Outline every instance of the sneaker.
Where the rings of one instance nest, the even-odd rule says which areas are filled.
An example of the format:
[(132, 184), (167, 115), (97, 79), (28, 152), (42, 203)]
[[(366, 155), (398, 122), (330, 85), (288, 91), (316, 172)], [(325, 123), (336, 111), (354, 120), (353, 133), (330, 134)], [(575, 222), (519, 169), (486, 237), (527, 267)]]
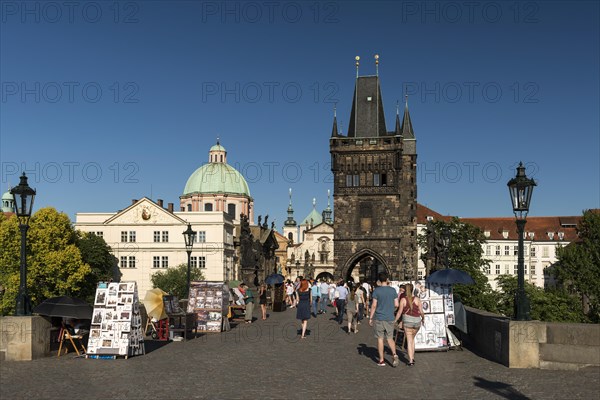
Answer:
[(398, 355), (394, 355), (392, 366), (395, 367), (397, 367), (399, 364), (399, 359)]
[(386, 365), (385, 361), (383, 360), (380, 361), (376, 364), (381, 367), (385, 367)]

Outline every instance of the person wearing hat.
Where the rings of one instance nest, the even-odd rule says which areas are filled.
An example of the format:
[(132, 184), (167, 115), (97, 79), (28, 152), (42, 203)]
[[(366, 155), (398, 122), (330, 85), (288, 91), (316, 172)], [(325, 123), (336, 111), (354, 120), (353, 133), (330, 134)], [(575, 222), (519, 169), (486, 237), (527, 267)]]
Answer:
[(243, 283), (239, 286), (244, 290), (245, 312), (245, 323), (252, 323), (252, 319), (254, 303), (254, 298), (252, 290), (244, 283)]

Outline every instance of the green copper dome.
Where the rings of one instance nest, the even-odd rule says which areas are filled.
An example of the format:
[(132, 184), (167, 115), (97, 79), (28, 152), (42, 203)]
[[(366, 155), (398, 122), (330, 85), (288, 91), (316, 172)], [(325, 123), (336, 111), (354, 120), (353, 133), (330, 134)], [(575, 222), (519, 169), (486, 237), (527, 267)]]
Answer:
[[(204, 165), (196, 170), (189, 178), (186, 184), (183, 194), (184, 196), (196, 193), (203, 194), (215, 194), (219, 193), (228, 194), (235, 194), (244, 195), (250, 197), (250, 191), (247, 183), (244, 177), (234, 168), (225, 163), (216, 163), (212, 162)], [(222, 148), (219, 144), (210, 149), (212, 150), (218, 146)]]
[(210, 151), (221, 151), (225, 152), (226, 151), (225, 148), (218, 143), (217, 144), (212, 146), (210, 149)]

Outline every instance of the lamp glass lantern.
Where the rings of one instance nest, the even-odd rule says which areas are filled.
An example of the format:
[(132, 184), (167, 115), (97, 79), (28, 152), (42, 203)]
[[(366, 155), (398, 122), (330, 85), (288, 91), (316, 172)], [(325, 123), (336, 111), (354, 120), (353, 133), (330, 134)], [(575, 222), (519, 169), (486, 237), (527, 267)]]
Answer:
[(186, 251), (191, 252), (193, 247), (194, 242), (195, 242), (196, 233), (197, 232), (192, 230), (191, 224), (188, 223), (187, 229), (183, 232), (185, 243)]
[(27, 225), (31, 216), (36, 190), (32, 189), (28, 184), (28, 179), (24, 171), (21, 177), (19, 185), (11, 189), (10, 192), (13, 196), (15, 212), (21, 224)]
[(514, 213), (517, 218), (522, 219), (526, 218), (528, 213), (533, 190), (533, 188), (537, 185), (534, 180), (527, 177), (525, 171), (522, 161), (517, 168), (517, 175), (508, 182), (507, 185), (508, 186)]

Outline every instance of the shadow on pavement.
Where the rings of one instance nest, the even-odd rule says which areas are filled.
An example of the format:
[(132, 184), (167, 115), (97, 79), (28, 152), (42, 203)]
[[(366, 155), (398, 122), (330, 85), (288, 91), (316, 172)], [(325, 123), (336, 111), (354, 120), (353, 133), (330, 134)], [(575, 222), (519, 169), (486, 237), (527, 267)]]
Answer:
[(379, 360), (378, 352), (377, 348), (373, 347), (370, 347), (363, 343), (360, 343), (357, 348), (357, 350), (358, 354), (369, 358), (376, 362), (380, 361)]
[(514, 386), (501, 382), (488, 380), (481, 377), (474, 376), (475, 382), (474, 381), (475, 386), (482, 388), (492, 393), (507, 399), (516, 400), (530, 400), (530, 398), (524, 395), (513, 387)]
[(147, 354), (159, 349), (169, 344), (170, 343), (169, 341), (149, 340), (145, 340), (144, 343), (145, 349), (145, 353)]

